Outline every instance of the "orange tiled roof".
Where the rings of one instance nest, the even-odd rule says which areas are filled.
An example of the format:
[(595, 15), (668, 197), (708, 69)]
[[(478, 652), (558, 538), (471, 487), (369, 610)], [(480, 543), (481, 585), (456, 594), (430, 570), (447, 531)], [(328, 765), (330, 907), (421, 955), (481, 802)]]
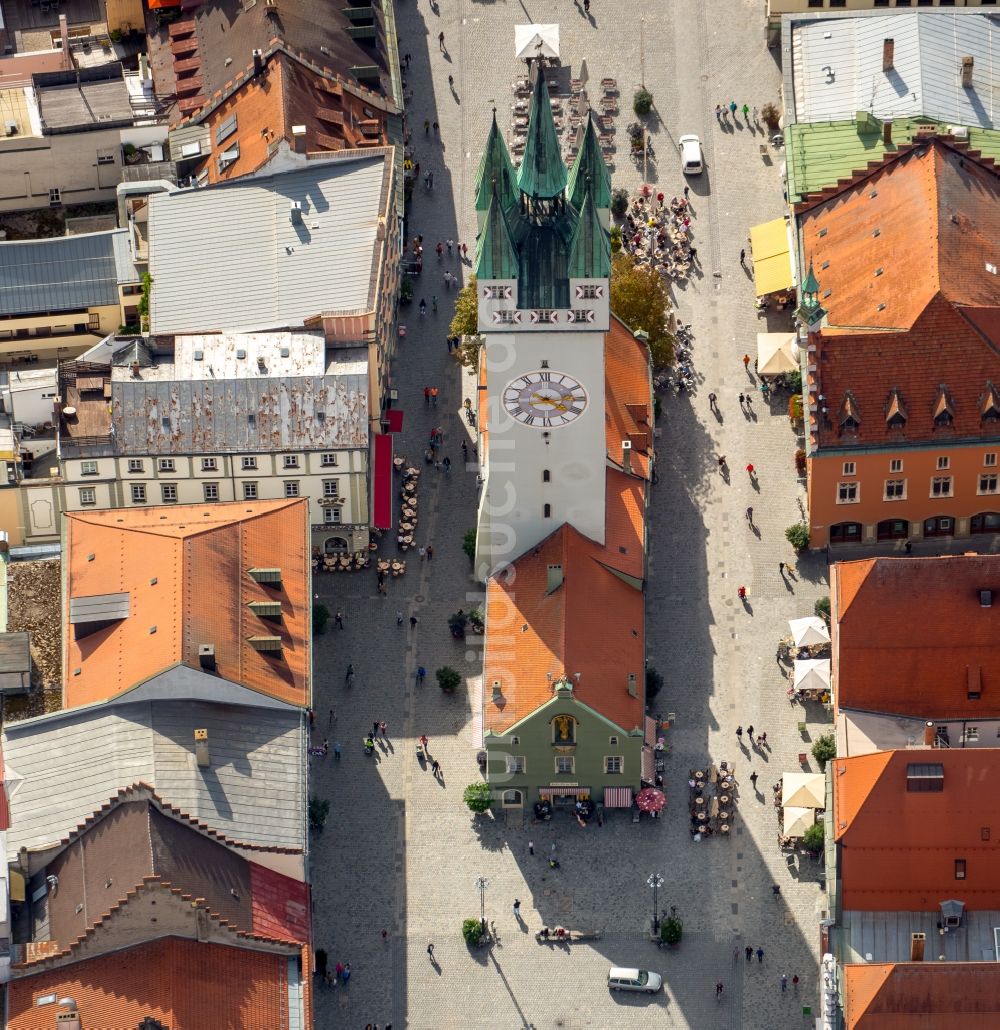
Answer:
[(649, 479), (653, 446), (653, 420), (649, 355), (648, 348), (634, 337), (631, 331), (616, 317), (612, 316), (609, 330), (605, 335), (606, 440), (608, 459), (621, 468), (623, 461), (622, 441), (629, 439), (632, 443), (630, 470), (634, 475)]
[(940, 963), (923, 962), (888, 964), (848, 964), (844, 966), (844, 1013), (847, 1030), (912, 1030), (923, 1027), (939, 1030), (992, 1030), (1000, 1024), (1000, 965), (987, 962), (954, 962)]
[[(843, 910), (880, 911), (935, 911), (941, 901), (956, 897), (977, 910), (1000, 908), (1000, 869), (998, 837), (983, 841), (981, 829), (1000, 825), (1000, 795), (995, 786), (1000, 776), (1000, 749), (908, 749), (833, 760), (835, 835), (840, 847)], [(942, 765), (944, 781), (942, 791), (911, 791), (907, 789), (908, 765)], [(966, 859), (966, 880), (956, 882), (954, 859)]]
[[(834, 606), (833, 634), (837, 659), (836, 694), (838, 707), (932, 719), (1000, 718), (1000, 555), (969, 555), (923, 558), (879, 558), (834, 565), (830, 584)], [(995, 600), (994, 607), (981, 607), (979, 591), (992, 588)], [(969, 699), (971, 685), (978, 685), (979, 699)]]
[(270, 1030), (288, 1025), (288, 959), (286, 955), (168, 937), (14, 980), (7, 985), (10, 1030), (54, 1030), (57, 1005), (35, 1003), (45, 995), (74, 998), (78, 1006), (83, 1026), (111, 1030), (135, 1030), (146, 1016), (158, 1020), (169, 1030), (216, 1030), (223, 1027), (238, 1027), (242, 1030)]
[[(813, 379), (814, 394), (823, 394), (829, 415), (812, 426), (821, 445), (848, 445), (994, 436), (997, 427), (980, 419), (980, 400), (990, 381), (1000, 381), (1000, 280), (987, 266), (996, 266), (996, 241), (1000, 236), (1000, 175), (990, 159), (982, 159), (964, 145), (935, 138), (901, 149), (845, 184), (827, 190), (799, 206), (805, 260), (813, 265), (820, 287), (820, 300), (828, 312), (827, 324), (816, 337), (818, 370)], [(841, 432), (836, 413), (850, 390), (862, 425), (857, 433)], [(935, 423), (932, 412), (942, 383), (954, 408), (954, 423), (948, 428)], [(897, 389), (908, 415), (904, 428), (889, 428), (885, 419), (892, 389)]]
[[(66, 585), (64, 701), (66, 708), (111, 699), (178, 663), (200, 669), (199, 646), (213, 644), (218, 676), (289, 703), (309, 706), (310, 632), (309, 565), (306, 499), (285, 501), (173, 506), (68, 513), (65, 522)], [(128, 616), (76, 640), (69, 609), (76, 597), (129, 592)], [(281, 584), (260, 585), (247, 572), (253, 568), (280, 568)], [(281, 622), (258, 615), (249, 605), (253, 602), (281, 602)], [(259, 651), (249, 641), (256, 636), (280, 636), (281, 651)]]
[[(501, 733), (550, 699), (554, 680), (582, 673), (573, 693), (580, 700), (627, 731), (641, 725), (643, 713), (644, 646), (644, 599), (642, 591), (608, 570), (614, 568), (641, 579), (643, 560), (633, 514), (610, 511), (636, 501), (633, 489), (619, 490), (626, 475), (609, 469), (608, 498), (608, 545), (602, 548), (566, 523), (513, 564), (513, 570), (490, 580), (487, 586), (487, 631), (484, 660), (484, 686), (487, 692), (485, 727)], [(548, 594), (548, 566), (562, 566), (563, 584)], [(492, 684), (499, 679), (505, 703), (500, 707), (491, 702)], [(640, 684), (637, 697), (629, 695), (627, 675), (634, 671)]]

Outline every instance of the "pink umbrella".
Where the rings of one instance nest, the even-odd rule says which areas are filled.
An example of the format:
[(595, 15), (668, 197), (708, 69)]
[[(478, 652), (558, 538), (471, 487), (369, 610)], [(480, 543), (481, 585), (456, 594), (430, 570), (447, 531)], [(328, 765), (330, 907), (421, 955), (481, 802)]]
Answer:
[(666, 800), (665, 795), (661, 790), (647, 786), (636, 795), (636, 804), (640, 810), (648, 812), (659, 811), (665, 806)]

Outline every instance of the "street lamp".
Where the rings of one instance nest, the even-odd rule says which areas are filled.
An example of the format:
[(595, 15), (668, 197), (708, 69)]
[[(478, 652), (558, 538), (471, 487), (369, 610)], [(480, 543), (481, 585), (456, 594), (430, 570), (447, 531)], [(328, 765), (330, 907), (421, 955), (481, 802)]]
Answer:
[(658, 889), (664, 884), (664, 880), (663, 876), (657, 873), (652, 873), (647, 880), (647, 884), (653, 889), (653, 933), (658, 933), (660, 927), (660, 923), (658, 913)]
[(485, 894), (486, 890), (489, 886), (489, 881), (485, 876), (480, 876), (475, 881), (475, 887), (480, 891), (481, 905), (481, 926), (484, 934), (486, 930), (485, 909)]

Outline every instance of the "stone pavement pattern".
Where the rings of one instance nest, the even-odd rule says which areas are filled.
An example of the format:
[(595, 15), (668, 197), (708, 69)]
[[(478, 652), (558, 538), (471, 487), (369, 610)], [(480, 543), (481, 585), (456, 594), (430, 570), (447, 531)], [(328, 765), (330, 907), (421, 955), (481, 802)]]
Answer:
[[(782, 213), (778, 165), (761, 162), (755, 132), (716, 124), (714, 105), (731, 100), (759, 107), (777, 97), (780, 71), (763, 43), (763, 0), (592, 2), (589, 19), (575, 3), (401, 0), (396, 6), (402, 53), (409, 53), (410, 121), (422, 171), (434, 170), (434, 192), (417, 187), (407, 229), (424, 235), (425, 264), (394, 375), (406, 424), (396, 448), (418, 462), (432, 427), (443, 427), (452, 473), (425, 472), (420, 485), (421, 539), (435, 543), (432, 562), (408, 552), (409, 572), (377, 597), (373, 573), (317, 577), (314, 590), (346, 623), (316, 641), (316, 739), (342, 743), (343, 759), (313, 759), (313, 791), (331, 801), (331, 816), (313, 849), (316, 943), (353, 967), (349, 986), (317, 991), (317, 1027), (589, 1027), (661, 1025), (692, 1028), (800, 1026), (815, 994), (819, 868), (788, 872), (778, 851), (770, 785), (808, 749), (795, 728), (802, 709), (789, 707), (773, 653), (789, 617), (808, 613), (825, 590), (825, 569), (804, 562), (795, 581), (782, 582), (777, 562), (793, 560), (783, 535), (805, 497), (792, 470), (795, 439), (782, 412), (757, 401), (755, 417), (743, 417), (735, 396), (752, 385), (739, 358), (756, 347), (753, 290), (737, 259), (751, 225)], [(449, 359), (444, 338), (454, 296), (444, 290), (445, 269), (467, 277), (471, 266), (433, 254), (438, 239), (474, 243), (473, 183), (494, 100), (505, 129), (511, 82), (520, 70), (513, 58), (513, 25), (530, 19), (560, 22), (564, 65), (587, 61), (590, 80), (617, 77), (622, 95), (614, 185), (635, 188), (641, 179), (622, 148), (644, 51), (646, 85), (654, 94), (657, 164), (648, 174), (670, 197), (684, 185), (674, 155), (677, 135), (696, 131), (704, 142), (707, 172), (689, 185), (702, 275), (673, 293), (679, 316), (695, 325), (696, 396), (665, 398), (650, 519), (651, 555), (646, 631), (651, 662), (667, 681), (656, 706), (677, 716), (667, 765), (667, 818), (632, 825), (624, 813), (610, 813), (605, 826), (581, 831), (567, 819), (544, 824), (472, 817), (460, 800), (463, 787), (477, 778), (479, 653), (448, 636), (447, 614), (475, 604), (476, 588), (460, 543), (476, 512), (476, 467), (462, 470), (460, 442), (473, 443), (459, 411), (475, 382)], [(736, 762), (742, 791), (735, 837), (691, 843), (685, 810), (687, 770), (709, 759)], [(644, 938), (654, 903), (645, 879), (655, 870), (665, 876), (659, 907), (677, 905), (686, 930), (680, 949), (660, 952)], [(657, 997), (609, 995), (604, 979), (610, 964), (648, 967), (664, 973), (666, 991)], [(487, 876), (486, 916), (496, 922), (500, 946), (471, 956), (458, 934), (461, 919), (479, 914), (478, 875)], [(556, 921), (578, 928), (604, 928), (602, 940), (568, 950), (535, 943), (533, 930)], [(467, 689), (445, 698), (434, 683), (433, 670), (450, 663), (467, 676)], [(767, 731), (773, 751), (742, 752), (733, 734), (738, 723)], [(415, 741), (424, 732), (444, 771), (440, 784), (415, 759)], [(370, 759), (360, 742), (376, 718), (389, 722), (389, 741)], [(782, 972), (801, 976), (800, 997), (779, 992)], [(440, 409), (424, 408), (423, 386), (440, 385)], [(733, 477), (727, 484), (716, 471), (715, 454), (727, 453)], [(765, 947), (764, 963), (743, 961), (745, 943)], [(551, 873), (544, 859), (555, 841), (563, 868)], [(752, 503), (761, 536), (752, 535), (742, 513)], [(760, 493), (742, 470), (749, 460), (760, 470)], [(710, 390), (719, 395), (721, 422), (707, 410)], [(423, 135), (423, 119), (440, 122), (440, 138)], [(748, 780), (751, 764), (761, 773), (757, 798)], [(418, 663), (430, 672), (424, 687), (413, 684)], [(348, 661), (357, 669), (353, 687), (343, 684)], [(747, 610), (735, 598), (738, 585), (748, 586)], [(516, 923), (510, 906), (517, 896), (524, 922)], [(713, 987), (721, 979), (727, 990), (719, 1003)]]

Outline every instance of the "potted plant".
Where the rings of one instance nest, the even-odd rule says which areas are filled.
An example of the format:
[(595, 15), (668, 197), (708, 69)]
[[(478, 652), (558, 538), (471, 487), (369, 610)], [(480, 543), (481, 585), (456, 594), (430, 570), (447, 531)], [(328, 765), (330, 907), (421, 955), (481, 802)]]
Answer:
[(466, 627), (468, 623), (468, 617), (461, 608), (458, 612), (454, 613), (448, 617), (448, 623), (452, 636), (457, 639), (464, 639)]
[(660, 934), (660, 938), (661, 942), (671, 948), (675, 947), (680, 943), (682, 936), (683, 928), (681, 920), (675, 916), (672, 916), (661, 923)]
[(638, 116), (644, 116), (648, 114), (652, 107), (653, 95), (643, 87), (635, 92), (633, 99), (633, 109)]
[(324, 604), (317, 602), (313, 604), (313, 635), (322, 635), (324, 632), (330, 617), (330, 611)]
[(488, 783), (481, 781), (467, 785), (463, 793), (463, 799), (471, 811), (478, 814), (488, 811), (492, 802), (492, 792)]
[(314, 795), (309, 798), (308, 811), (309, 827), (311, 831), (318, 832), (323, 829), (329, 812), (330, 802), (327, 800)]
[(778, 128), (780, 117), (780, 113), (778, 108), (773, 102), (768, 102), (761, 107), (761, 117), (769, 129), (773, 130)]
[(801, 448), (796, 450), (794, 459), (796, 470), (799, 475), (803, 475), (806, 470), (806, 452)]
[(823, 850), (825, 838), (824, 822), (820, 821), (807, 828), (803, 835), (803, 846), (815, 856)]
[(462, 924), (462, 934), (466, 944), (470, 947), (476, 947), (481, 944), (485, 935), (484, 927), (479, 919), (470, 918), (464, 920)]
[(483, 635), (485, 628), (484, 618), (481, 609), (475, 608), (469, 612), (469, 625), (472, 633), (476, 635)]
[(787, 527), (785, 533), (786, 538), (796, 551), (800, 552), (806, 550), (809, 545), (809, 527), (804, 523), (800, 522)]
[(624, 216), (628, 207), (628, 192), (624, 189), (619, 187), (612, 190), (611, 205), (611, 212), (615, 217), (620, 218)]
[(814, 605), (814, 614), (823, 619), (829, 627), (831, 617), (831, 604), (829, 595), (817, 600)]
[(813, 756), (824, 770), (826, 763), (836, 757), (836, 744), (834, 734), (826, 734), (819, 737), (814, 743), (811, 750)]
[(468, 557), (470, 561), (475, 561), (477, 530), (474, 528), (467, 530), (463, 538), (462, 548), (464, 552)]
[(436, 670), (436, 676), (439, 687), (446, 693), (451, 693), (458, 687), (461, 682), (461, 675), (458, 671), (451, 667), (445, 666)]
[(412, 280), (409, 275), (404, 275), (401, 279), (400, 284), (399, 299), (400, 305), (407, 305), (412, 302), (414, 294), (414, 288)]

